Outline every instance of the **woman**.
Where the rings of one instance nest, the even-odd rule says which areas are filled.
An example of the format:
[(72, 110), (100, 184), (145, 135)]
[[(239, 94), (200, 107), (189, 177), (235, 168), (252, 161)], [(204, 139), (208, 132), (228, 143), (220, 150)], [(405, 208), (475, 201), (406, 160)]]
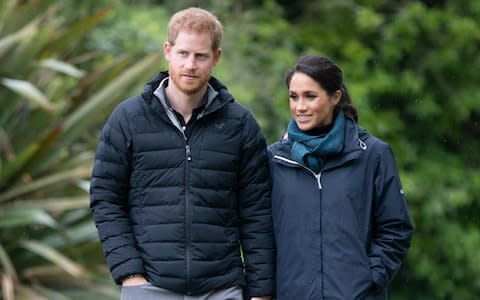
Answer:
[(357, 124), (357, 112), (352, 103), (343, 81), (341, 69), (327, 57), (305, 56), (287, 73), (286, 82), (289, 92), (289, 100), (292, 119), (289, 124), (287, 133), (283, 139), (269, 146), (270, 164), (273, 185), (272, 202), (274, 226), (277, 245), (277, 300), (306, 299), (387, 299), (387, 286), (398, 270), (409, 247), (413, 230), (393, 154), (389, 145), (368, 133)]

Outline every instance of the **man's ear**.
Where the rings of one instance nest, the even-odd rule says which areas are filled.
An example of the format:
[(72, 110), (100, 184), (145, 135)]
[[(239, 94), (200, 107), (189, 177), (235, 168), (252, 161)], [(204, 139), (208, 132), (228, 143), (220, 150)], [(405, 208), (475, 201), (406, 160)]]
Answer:
[(219, 47), (218, 49), (214, 51), (214, 64), (216, 65), (219, 61), (221, 57), (222, 51), (221, 47), (220, 49)]
[(164, 44), (163, 49), (163, 53), (166, 60), (169, 61), (170, 55), (172, 48), (172, 47), (168, 41), (167, 40)]

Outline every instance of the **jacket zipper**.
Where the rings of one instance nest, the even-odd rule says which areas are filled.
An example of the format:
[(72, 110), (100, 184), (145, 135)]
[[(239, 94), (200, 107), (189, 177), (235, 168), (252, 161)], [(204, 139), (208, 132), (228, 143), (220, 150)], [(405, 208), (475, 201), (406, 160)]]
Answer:
[[(191, 219), (190, 212), (189, 187), (188, 183), (189, 179), (189, 162), (192, 160), (191, 151), (188, 138), (186, 134), (186, 125), (180, 125), (180, 122), (173, 111), (173, 109), (169, 107), (167, 113), (174, 126), (179, 130), (183, 137), (185, 142), (185, 155), (186, 159), (185, 170), (185, 220), (186, 218), (185, 224), (186, 228), (185, 232), (186, 260), (187, 286), (187, 295), (190, 296), (191, 294), (191, 258), (190, 235), (191, 225), (190, 227)], [(199, 119), (197, 116), (197, 120)]]
[[(190, 243), (191, 217), (189, 213), (190, 211), (190, 205), (188, 189), (189, 173), (189, 162), (192, 160), (191, 151), (188, 138), (186, 135), (186, 126), (182, 126), (171, 106), (167, 105), (162, 91), (159, 95), (156, 90), (154, 94), (159, 100), (162, 105), (165, 109), (168, 118), (171, 122), (173, 126), (179, 130), (183, 137), (185, 142), (185, 155), (186, 159), (185, 170), (185, 194), (186, 230), (185, 234), (186, 242), (185, 244), (186, 248), (186, 261), (187, 283), (187, 295), (191, 295), (191, 256)], [(212, 112), (207, 112), (206, 107), (197, 117), (197, 120)], [(163, 82), (169, 78), (167, 77), (161, 81), (160, 86), (163, 86)], [(216, 98), (218, 94), (216, 91), (213, 97)]]
[[(317, 180), (319, 190), (322, 190), (321, 180), (320, 182), (322, 171), (318, 174), (317, 174), (312, 170), (305, 166), (297, 162), (278, 155), (274, 155), (274, 158), (287, 163), (290, 164), (301, 167), (307, 170), (314, 175)], [(324, 280), (323, 271), (324, 267), (323, 260), (323, 241), (324, 240), (320, 239), (321, 256), (320, 260), (321, 264), (321, 271), (322, 275), (321, 279), (322, 283), (322, 288), (321, 293), (323, 299), (324, 297), (324, 292), (325, 294), (324, 287)], [(364, 141), (359, 138), (359, 140), (358, 138), (360, 148), (364, 151), (367, 150), (367, 145)], [(320, 235), (323, 236), (323, 226), (321, 226), (321, 220), (320, 222)], [(358, 127), (356, 127), (357, 131), (357, 137), (358, 135)], [(320, 201), (320, 206), (322, 206), (322, 201)], [(320, 211), (322, 211), (322, 207), (320, 207)]]
[(321, 179), (322, 172), (321, 172), (317, 174), (314, 171), (307, 167), (297, 162), (286, 158), (281, 156), (275, 155), (274, 158), (275, 158), (288, 163), (291, 164), (301, 167), (307, 170), (316, 178), (319, 190), (322, 190)]
[(181, 132), (184, 138), (185, 142), (185, 154), (186, 158), (185, 171), (185, 216), (186, 220), (185, 224), (186, 228), (185, 234), (186, 242), (186, 262), (187, 284), (187, 295), (191, 295), (191, 275), (190, 277), (191, 270), (190, 259), (191, 261), (190, 242), (190, 206), (188, 186), (189, 174), (189, 168), (188, 164), (191, 160), (191, 153), (188, 139), (185, 132), (187, 127), (183, 126), (181, 128)]
[[(301, 167), (307, 170), (312, 174), (313, 174), (317, 181), (318, 187), (321, 192), (322, 189), (321, 180), (322, 170), (320, 173), (316, 174), (314, 171), (307, 167), (295, 161), (286, 158), (281, 156), (275, 155), (274, 158), (293, 165)], [(321, 275), (322, 286), (322, 290), (321, 292), (322, 296), (322, 300), (324, 297), (324, 278), (323, 271), (324, 267), (323, 260), (323, 239), (321, 238), (323, 235), (323, 231), (322, 220), (320, 220), (320, 229), (319, 227), (320, 233), (320, 264), (321, 264), (320, 268), (322, 276)], [(320, 213), (322, 210), (322, 202), (321, 200), (319, 204), (320, 206)]]

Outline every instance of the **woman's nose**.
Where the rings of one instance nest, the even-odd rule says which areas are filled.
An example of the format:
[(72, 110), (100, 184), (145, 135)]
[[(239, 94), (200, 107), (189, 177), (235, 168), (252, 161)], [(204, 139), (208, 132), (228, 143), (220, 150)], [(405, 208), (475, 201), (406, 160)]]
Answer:
[(301, 97), (296, 103), (296, 110), (299, 111), (303, 111), (307, 109), (307, 107), (305, 102)]

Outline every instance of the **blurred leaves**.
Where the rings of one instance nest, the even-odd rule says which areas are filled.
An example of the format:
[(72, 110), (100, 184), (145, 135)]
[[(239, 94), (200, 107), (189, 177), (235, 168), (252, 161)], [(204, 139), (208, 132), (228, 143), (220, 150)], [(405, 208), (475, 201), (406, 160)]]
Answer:
[(15, 92), (29, 100), (31, 105), (33, 108), (38, 107), (42, 108), (46, 111), (53, 111), (54, 107), (53, 106), (45, 95), (37, 88), (31, 83), (27, 81), (12, 79), (5, 78), (1, 80), (2, 84), (10, 89)]
[(80, 265), (77, 264), (51, 247), (45, 244), (34, 241), (24, 240), (19, 244), (24, 248), (35, 254), (36, 254), (50, 261), (55, 265), (59, 267), (65, 271), (69, 274), (73, 276), (78, 277), (85, 272)]
[(0, 14), (0, 99), (2, 107), (0, 114), (0, 275), (3, 297), (8, 299), (71, 299), (80, 290), (88, 290), (94, 298), (115, 299), (117, 292), (110, 280), (104, 282), (100, 278), (109, 278), (88, 207), (88, 192), (79, 185), (90, 178), (93, 150), (87, 143), (92, 139), (96, 140), (99, 128), (113, 106), (125, 98), (130, 89), (137, 86), (157, 71), (158, 53), (139, 57), (126, 53), (117, 57), (86, 47), (88, 36), (111, 12), (111, 7), (92, 7), (91, 13), (79, 18), (64, 19), (61, 11), (68, 8), (68, 1), (62, 4), (56, 1), (3, 1)]
[(77, 68), (74, 65), (70, 64), (54, 59), (46, 59), (42, 61), (41, 60), (40, 65), (41, 67), (50, 69), (51, 70), (68, 75), (75, 78), (82, 78), (85, 73), (84, 71)]

